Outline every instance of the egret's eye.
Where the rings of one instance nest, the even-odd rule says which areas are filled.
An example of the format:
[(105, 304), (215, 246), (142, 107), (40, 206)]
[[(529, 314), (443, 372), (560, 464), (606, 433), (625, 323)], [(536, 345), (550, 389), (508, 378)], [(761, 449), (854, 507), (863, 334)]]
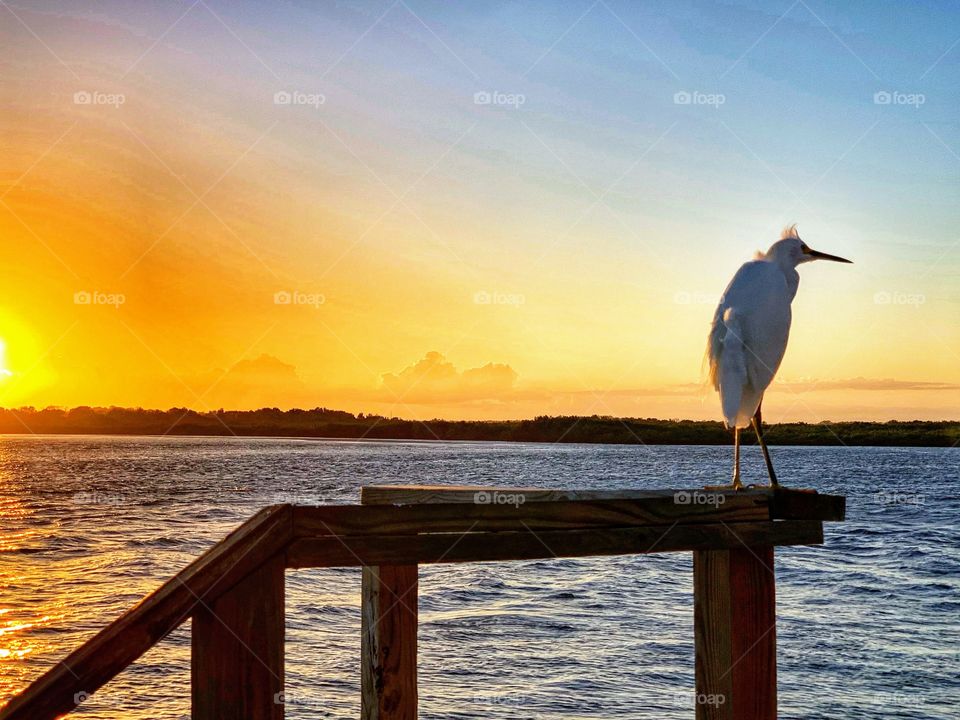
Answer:
[(805, 243), (801, 243), (801, 251), (805, 254), (809, 253), (810, 249), (809, 248)]

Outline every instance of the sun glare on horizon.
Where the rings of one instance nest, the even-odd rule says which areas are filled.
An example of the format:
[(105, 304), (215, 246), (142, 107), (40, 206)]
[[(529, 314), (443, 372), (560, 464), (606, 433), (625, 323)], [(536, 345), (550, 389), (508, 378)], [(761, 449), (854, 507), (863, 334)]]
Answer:
[(6, 352), (7, 348), (6, 341), (2, 338), (0, 338), (0, 382), (12, 377), (13, 373), (9, 368), (7, 364), (7, 356)]

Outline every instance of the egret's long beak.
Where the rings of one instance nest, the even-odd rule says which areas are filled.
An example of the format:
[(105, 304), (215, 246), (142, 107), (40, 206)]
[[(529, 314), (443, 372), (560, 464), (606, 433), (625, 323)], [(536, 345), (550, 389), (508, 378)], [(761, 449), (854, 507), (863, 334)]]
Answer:
[(814, 259), (827, 260), (837, 262), (852, 264), (852, 261), (844, 258), (826, 253), (811, 249), (807, 249), (805, 252), (808, 256)]

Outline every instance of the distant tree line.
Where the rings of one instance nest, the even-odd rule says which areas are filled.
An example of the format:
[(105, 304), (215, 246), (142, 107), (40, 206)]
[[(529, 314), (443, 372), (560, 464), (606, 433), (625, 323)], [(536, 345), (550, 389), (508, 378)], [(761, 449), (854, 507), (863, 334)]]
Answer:
[[(69, 409), (45, 408), (0, 409), (0, 433), (13, 434), (191, 435), (397, 439), (420, 440), (502, 441), (629, 444), (729, 444), (730, 436), (720, 422), (583, 416), (540, 416), (530, 420), (492, 421), (407, 420), (395, 417), (351, 413), (325, 408), (282, 410), (273, 407), (250, 411), (226, 411), (199, 412), (185, 408), (163, 410), (81, 407)], [(893, 421), (889, 422), (859, 422), (783, 423), (766, 427), (766, 437), (772, 445), (856, 445), (952, 447), (960, 443), (960, 421)], [(752, 433), (743, 433), (744, 442), (753, 442)]]

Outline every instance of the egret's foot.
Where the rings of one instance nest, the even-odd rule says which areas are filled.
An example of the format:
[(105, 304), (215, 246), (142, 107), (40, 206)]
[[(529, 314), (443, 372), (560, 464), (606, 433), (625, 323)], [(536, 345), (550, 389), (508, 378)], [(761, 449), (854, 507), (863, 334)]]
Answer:
[(735, 477), (730, 485), (713, 485), (715, 486), (708, 485), (703, 488), (707, 490), (733, 490), (738, 491), (743, 489), (744, 487), (739, 477)]

